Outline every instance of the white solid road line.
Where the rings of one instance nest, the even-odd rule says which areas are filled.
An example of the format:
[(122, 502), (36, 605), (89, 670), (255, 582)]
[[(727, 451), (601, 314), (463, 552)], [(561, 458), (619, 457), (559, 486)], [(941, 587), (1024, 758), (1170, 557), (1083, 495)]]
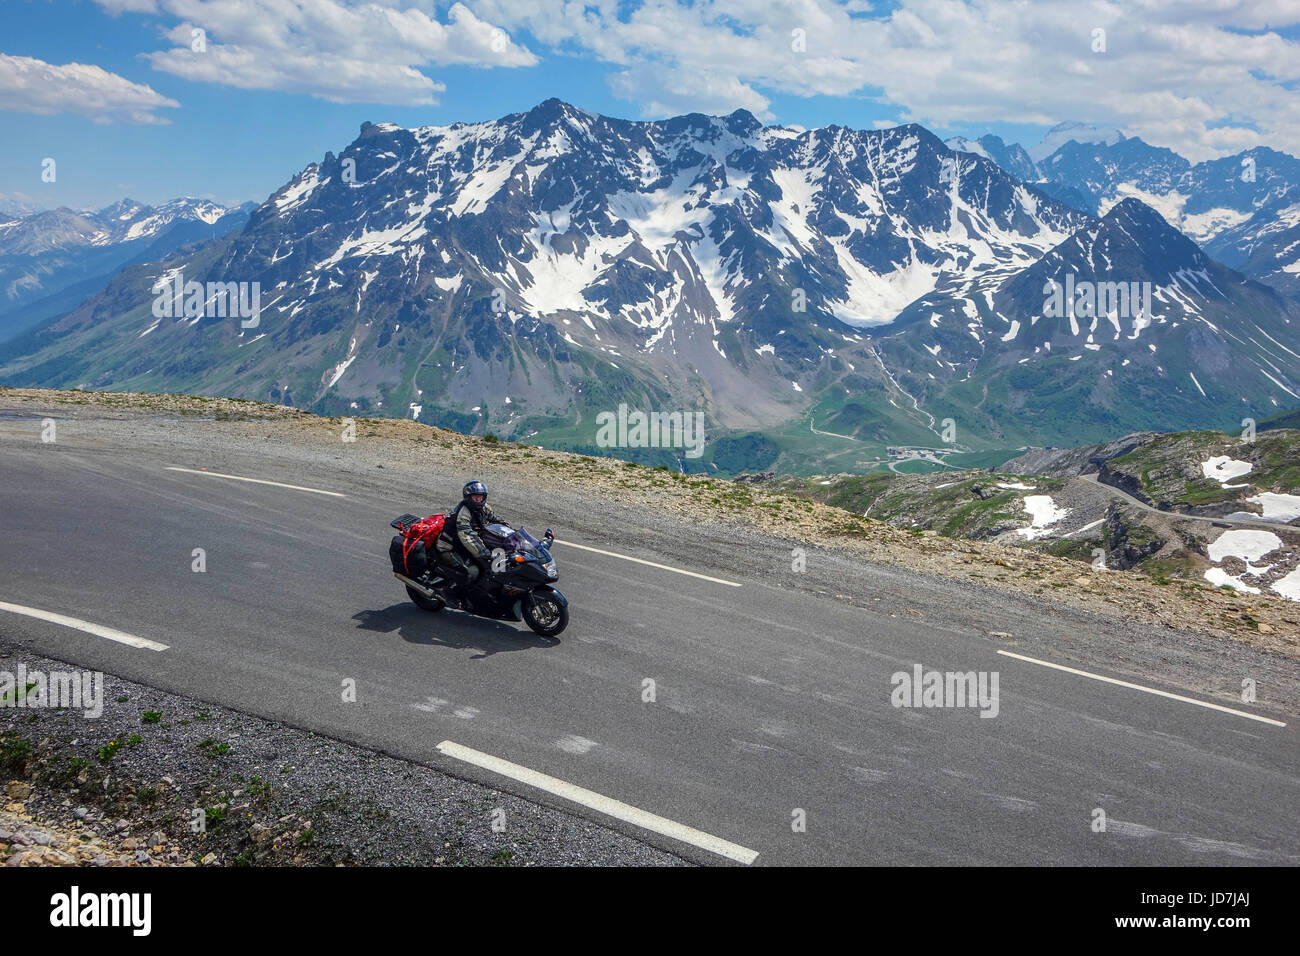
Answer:
[(1148, 687), (1100, 675), (1002, 650), (997, 650), (998, 654), (1073, 674), (1191, 704), (1280, 727), (1285, 727), (1286, 723), (1246, 712)]
[(599, 554), (633, 562), (680, 574), (689, 576), (732, 587), (743, 587), (741, 583), (729, 581), (694, 572), (672, 567), (662, 564), (574, 543), (570, 541), (557, 539), (555, 543), (564, 545)]
[(4, 602), (0, 602), (0, 610), (31, 617), (72, 628), (113, 641), (142, 649), (161, 651), (168, 649), (168, 645), (162, 644), (111, 628), (59, 614), (34, 608)]
[(267, 485), (330, 496), (339, 497), (346, 497), (345, 494), (336, 492), (266, 480), (180, 467), (172, 466), (167, 466), (166, 470), (202, 475)]
[(533, 770), (450, 741), (444, 741), (436, 748), (444, 754), (537, 788), (620, 820), (748, 865), (758, 856), (757, 852), (670, 820)]

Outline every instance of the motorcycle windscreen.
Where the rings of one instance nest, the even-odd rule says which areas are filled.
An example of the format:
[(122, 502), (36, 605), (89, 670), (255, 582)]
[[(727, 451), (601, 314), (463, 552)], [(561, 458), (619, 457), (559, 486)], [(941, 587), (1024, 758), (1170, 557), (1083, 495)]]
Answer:
[(542, 556), (544, 561), (550, 561), (551, 557), (547, 546), (529, 533), (526, 529), (521, 527), (513, 534), (512, 546), (521, 551), (532, 552)]

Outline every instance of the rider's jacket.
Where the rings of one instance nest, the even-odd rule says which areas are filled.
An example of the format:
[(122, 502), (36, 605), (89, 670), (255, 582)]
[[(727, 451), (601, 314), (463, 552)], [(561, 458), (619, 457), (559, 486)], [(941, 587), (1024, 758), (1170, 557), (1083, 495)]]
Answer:
[(438, 544), (443, 547), (451, 546), (484, 564), (491, 561), (491, 553), (482, 540), (479, 533), (485, 524), (501, 522), (500, 518), (484, 503), (477, 515), (462, 501), (453, 511), (445, 525)]

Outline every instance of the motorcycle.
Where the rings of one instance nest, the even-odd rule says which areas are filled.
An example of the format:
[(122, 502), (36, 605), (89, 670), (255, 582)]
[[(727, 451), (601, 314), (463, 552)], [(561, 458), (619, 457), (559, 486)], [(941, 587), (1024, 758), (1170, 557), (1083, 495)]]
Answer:
[(497, 523), (487, 525), (480, 536), (492, 553), (491, 575), (479, 585), (469, 586), (462, 575), (437, 563), (432, 542), (442, 525), (434, 515), (430, 520), (406, 513), (389, 523), (400, 532), (389, 549), (395, 577), (405, 585), (408, 596), (421, 609), (435, 613), (449, 606), (480, 617), (526, 623), (531, 630), (544, 637), (555, 637), (565, 629), (569, 620), (568, 600), (553, 584), (559, 576), (550, 551), (555, 534), (548, 528), (541, 541), (522, 528), (516, 529)]

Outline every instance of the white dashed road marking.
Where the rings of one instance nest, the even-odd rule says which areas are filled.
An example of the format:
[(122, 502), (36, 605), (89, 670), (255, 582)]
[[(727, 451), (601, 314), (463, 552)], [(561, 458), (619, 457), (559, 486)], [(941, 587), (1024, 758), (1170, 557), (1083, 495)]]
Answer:
[(330, 496), (339, 497), (346, 497), (346, 494), (273, 481), (186, 468), (173, 466), (169, 466), (165, 469), (174, 471), (267, 485)]
[(444, 754), (550, 793), (614, 818), (748, 865), (758, 856), (757, 852), (722, 839), (544, 774), (450, 741), (444, 741), (436, 748)]
[(159, 643), (114, 629), (75, 618), (39, 609), (4, 602), (0, 602), (0, 610), (35, 618), (75, 629), (116, 642), (143, 649), (162, 651), (168, 649), (168, 645)]
[(1235, 709), (1108, 677), (998, 649), (998, 654), (1111, 684), (1124, 687), (1250, 719), (1279, 727), (1285, 727), (1286, 723)]
[(689, 576), (732, 587), (742, 587), (742, 584), (721, 579), (694, 572), (681, 569), (658, 563), (574, 543), (570, 541), (557, 539), (555, 543), (595, 553), (645, 565), (680, 574)]

